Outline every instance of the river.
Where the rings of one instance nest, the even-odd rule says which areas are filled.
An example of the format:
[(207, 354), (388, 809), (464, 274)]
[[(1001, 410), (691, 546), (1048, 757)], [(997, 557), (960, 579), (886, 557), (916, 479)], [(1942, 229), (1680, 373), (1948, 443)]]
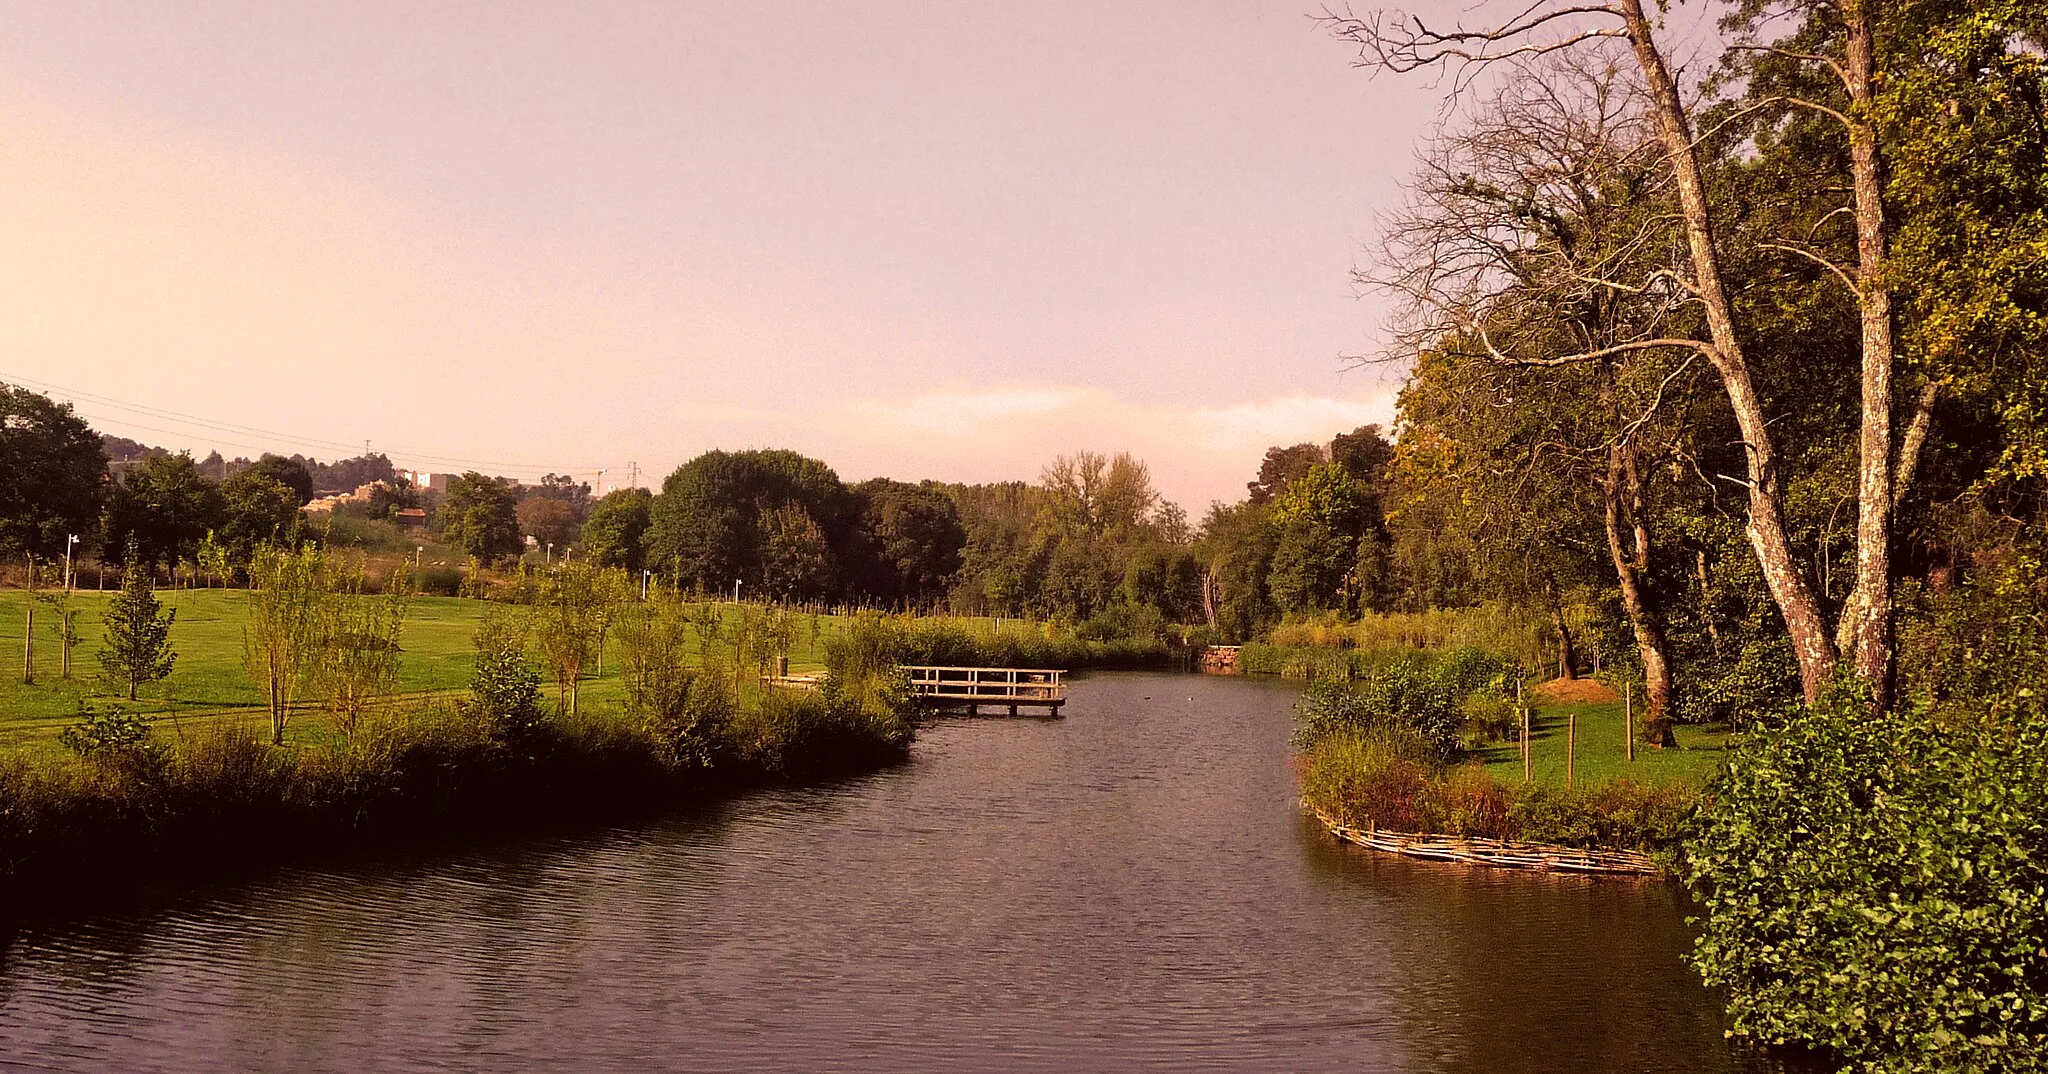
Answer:
[(1663, 883), (1520, 875), (1385, 858), (1335, 844), (1300, 816), (1285, 748), (1293, 690), (1271, 680), (1109, 673), (1076, 681), (1064, 720), (952, 719), (925, 728), (908, 764), (829, 787), (765, 792), (642, 825), (466, 842), (270, 872), (255, 880), (152, 894), (129, 906), (61, 923), (16, 924), (0, 943), (0, 1070), (1010, 1070), (1715, 1071), (1744, 1069), (1723, 1042), (1717, 1005), (1679, 961), (1689, 942), (1681, 895)]

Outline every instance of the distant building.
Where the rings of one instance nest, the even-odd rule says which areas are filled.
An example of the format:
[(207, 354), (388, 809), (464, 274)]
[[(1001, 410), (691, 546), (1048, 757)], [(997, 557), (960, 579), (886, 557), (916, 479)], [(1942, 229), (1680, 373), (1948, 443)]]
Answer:
[(440, 493), (446, 493), (452, 480), (456, 475), (448, 473), (438, 473), (410, 470), (400, 470), (397, 475), (419, 490)]
[(392, 520), (402, 527), (408, 529), (424, 529), (426, 522), (426, 513), (424, 509), (418, 508), (406, 508), (397, 510), (392, 513)]
[(316, 498), (307, 504), (302, 510), (315, 513), (330, 513), (340, 505), (368, 503), (378, 488), (390, 488), (386, 482), (380, 480), (358, 486), (352, 492), (332, 494)]

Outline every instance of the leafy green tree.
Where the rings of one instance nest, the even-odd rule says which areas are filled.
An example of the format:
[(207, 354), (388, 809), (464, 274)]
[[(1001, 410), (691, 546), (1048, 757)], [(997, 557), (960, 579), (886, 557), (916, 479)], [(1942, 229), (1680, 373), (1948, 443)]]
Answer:
[(469, 555), (485, 564), (519, 553), (523, 548), (515, 495), (503, 481), (472, 471), (451, 480), (446, 497), (436, 515), (438, 531), (442, 539), (459, 546)]
[(1275, 602), (1284, 610), (1345, 609), (1356, 606), (1359, 547), (1373, 518), (1371, 489), (1338, 464), (1327, 462), (1314, 464), (1295, 478), (1272, 501), (1269, 516), (1279, 535), (1268, 582)]
[(988, 484), (941, 486), (958, 511), (966, 539), (961, 554), (961, 565), (949, 588), (948, 604), (959, 614), (1022, 615), (1036, 600), (1043, 574), (1043, 545), (1034, 545), (1033, 532), (1037, 520), (1044, 515), (1048, 494), (1041, 488), (1019, 481)]
[(287, 458), (271, 453), (265, 453), (236, 476), (253, 475), (258, 478), (267, 478), (289, 489), (296, 500), (295, 507), (311, 502), (315, 489), (313, 476), (306, 463), (297, 458)]
[(757, 526), (762, 536), (760, 556), (760, 588), (770, 597), (781, 600), (797, 600), (823, 596), (835, 589), (834, 560), (822, 527), (800, 504), (788, 503), (765, 513)]
[(300, 521), (300, 501), (294, 491), (271, 476), (251, 469), (239, 473), (219, 484), (219, 497), (222, 508), (218, 528), (211, 533), (213, 539), (224, 547), (227, 563), (232, 567), (246, 566), (260, 544), (294, 545)]
[(115, 549), (135, 545), (143, 568), (192, 560), (204, 535), (220, 526), (222, 509), (219, 488), (199, 475), (190, 454), (149, 456), (109, 490), (104, 519), (105, 546)]
[(637, 717), (656, 742), (664, 762), (681, 769), (712, 766), (724, 744), (735, 706), (720, 677), (694, 668), (691, 650), (692, 622), (687, 602), (666, 590), (655, 590), (648, 601), (635, 607), (620, 622), (619, 635), (628, 710)]
[(326, 609), (327, 565), (321, 552), (310, 544), (294, 549), (267, 545), (256, 548), (249, 564), (248, 616), (244, 631), (244, 660), (246, 671), (263, 692), (273, 731), (273, 745), (282, 745), (285, 728), (298, 695), (316, 680), (324, 654), (323, 616)]
[(580, 681), (586, 671), (600, 659), (604, 637), (610, 622), (624, 596), (624, 587), (616, 569), (603, 570), (585, 561), (557, 565), (541, 573), (532, 606), (531, 627), (535, 643), (556, 682), (561, 712), (573, 716), (579, 711)]
[(150, 571), (132, 540), (124, 567), (121, 591), (109, 601), (102, 616), (105, 642), (97, 657), (109, 679), (125, 686), (128, 698), (135, 701), (140, 686), (167, 678), (175, 666), (176, 656), (169, 635), (176, 616), (176, 609), (167, 609), (154, 597)]
[(1268, 581), (1278, 535), (1266, 507), (1246, 500), (1234, 505), (1212, 504), (1192, 549), (1202, 566), (1201, 601), (1207, 624), (1229, 639), (1243, 641), (1255, 639), (1279, 617), (1270, 600)]
[(1191, 623), (1202, 620), (1201, 593), (1202, 570), (1196, 554), (1189, 548), (1161, 543), (1141, 548), (1131, 554), (1116, 599), (1125, 605), (1156, 610), (1164, 622)]
[(381, 482), (373, 485), (367, 503), (363, 509), (365, 514), (372, 519), (389, 519), (399, 510), (420, 508), (422, 504), (419, 491), (403, 481), (392, 483)]
[[(767, 450), (736, 452), (713, 451), (693, 459), (671, 474), (651, 503), (646, 548), (648, 566), (673, 573), (681, 584), (715, 592), (728, 592), (735, 579), (761, 588), (771, 528), (791, 520), (777, 513), (793, 503), (816, 524), (828, 564), (824, 575), (836, 589), (846, 586), (842, 568), (859, 539), (859, 502), (826, 464), (789, 451)], [(778, 529), (786, 547), (791, 535), (806, 528)]]
[(650, 522), (651, 492), (640, 487), (614, 490), (598, 501), (583, 526), (581, 541), (585, 558), (601, 567), (620, 567), (637, 574), (646, 565), (644, 542)]
[(313, 629), (319, 639), (319, 653), (311, 678), (345, 737), (353, 739), (366, 712), (395, 686), (402, 651), (400, 644), (409, 602), (409, 580), (403, 560), (378, 593), (370, 593), (361, 565), (329, 566), (324, 572), (324, 591), (317, 607), (317, 622)]
[(1160, 500), (1146, 465), (1125, 451), (1109, 457), (1088, 450), (1057, 458), (1042, 472), (1041, 485), (1047, 494), (1038, 524), (1052, 536), (1063, 537), (1081, 534), (1120, 543), (1138, 536), (1154, 519)]
[(1273, 447), (1267, 451), (1261, 463), (1257, 478), (1247, 485), (1251, 503), (1263, 505), (1278, 495), (1295, 479), (1317, 465), (1329, 461), (1328, 451), (1320, 444), (1302, 443), (1286, 447)]
[(1339, 466), (1356, 479), (1375, 489), (1382, 486), (1394, 461), (1395, 453), (1394, 447), (1378, 424), (1369, 424), (1334, 437), (1328, 449), (1329, 460)]
[(0, 383), (0, 555), (33, 555), (49, 559), (64, 555), (71, 534), (86, 540), (95, 532), (100, 511), (107, 460), (100, 438), (70, 407), (26, 389)]
[(552, 545), (560, 552), (566, 552), (580, 530), (579, 521), (573, 507), (564, 500), (550, 497), (530, 496), (518, 503), (516, 511), (521, 531), (543, 546)]
[(921, 604), (942, 599), (961, 564), (961, 554), (967, 539), (956, 504), (938, 488), (876, 478), (855, 488), (863, 502), (862, 527), (875, 560), (874, 576), (865, 588), (873, 595), (889, 601), (906, 600)]

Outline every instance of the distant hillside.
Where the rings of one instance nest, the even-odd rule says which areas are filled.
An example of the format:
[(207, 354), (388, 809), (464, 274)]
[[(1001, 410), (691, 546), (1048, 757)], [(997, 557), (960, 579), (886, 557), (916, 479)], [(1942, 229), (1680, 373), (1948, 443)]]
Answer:
[[(381, 452), (323, 463), (314, 458), (297, 454), (282, 456), (305, 466), (311, 475), (315, 493), (345, 492), (377, 480), (397, 483), (396, 471), (390, 459)], [(109, 461), (109, 471), (117, 475), (146, 459), (174, 454), (170, 449), (141, 443), (128, 438), (102, 433), (101, 440)], [(212, 480), (222, 480), (249, 467), (253, 461), (246, 457), (224, 458), (217, 450), (195, 464), (201, 475)]]

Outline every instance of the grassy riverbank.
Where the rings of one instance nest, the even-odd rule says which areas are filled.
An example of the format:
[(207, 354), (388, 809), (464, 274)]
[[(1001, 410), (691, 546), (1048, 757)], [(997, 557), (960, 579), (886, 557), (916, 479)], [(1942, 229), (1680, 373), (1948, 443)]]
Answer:
[[(1725, 763), (1729, 736), (1722, 727), (1677, 726), (1678, 748), (1657, 748), (1638, 741), (1631, 761), (1627, 746), (1628, 715), (1616, 695), (1588, 680), (1571, 684), (1547, 683), (1530, 692), (1532, 756), (1529, 768), (1532, 782), (1559, 787), (1566, 785), (1567, 753), (1573, 753), (1571, 784), (1594, 787), (1619, 778), (1657, 786), (1700, 786)], [(1505, 783), (1522, 783), (1524, 770), (1519, 744), (1512, 740), (1486, 742), (1474, 740), (1469, 756), (1491, 775)], [(1576, 716), (1576, 750), (1570, 750), (1572, 716)]]
[[(309, 717), (283, 746), (268, 745), (264, 718), (241, 708), (152, 720), (109, 706), (71, 726), (63, 754), (21, 748), (0, 759), (0, 900), (44, 895), (83, 883), (121, 883), (163, 872), (201, 871), (218, 862), (267, 861), (378, 838), (612, 814), (777, 781), (806, 780), (868, 769), (904, 757), (912, 737), (913, 700), (889, 646), (897, 634), (881, 621), (848, 621), (820, 643), (818, 661), (828, 674), (824, 689), (779, 688), (674, 661), (643, 667), (630, 683), (619, 682), (623, 702), (564, 714), (543, 698), (539, 672), (515, 647), (474, 654), (460, 695), (437, 690), (371, 711), (348, 737)], [(683, 623), (672, 608), (649, 610), (670, 627)], [(208, 682), (204, 665), (192, 679)]]
[(1514, 738), (1513, 665), (1474, 648), (1379, 659), (1355, 681), (1315, 681), (1303, 692), (1296, 740), (1304, 799), (1311, 807), (1341, 823), (1404, 831), (1655, 852), (1674, 849), (1709, 777), (1724, 764), (1725, 734), (1688, 728), (1676, 749), (1658, 749), (1639, 743), (1629, 758), (1625, 711), (1614, 694), (1592, 682), (1550, 683), (1524, 693), (1531, 712), (1530, 762), (1525, 772), (1520, 743)]
[[(71, 678), (62, 677), (54, 608), (38, 604), (34, 682), (12, 673), (0, 685), (0, 887), (92, 878), (125, 879), (222, 860), (266, 859), (306, 849), (414, 832), (572, 818), (767, 783), (863, 770), (905, 755), (915, 704), (899, 668), (902, 663), (1069, 668), (1158, 665), (1169, 655), (1158, 639), (1081, 636), (1089, 629), (1010, 621), (875, 615), (833, 616), (726, 603), (657, 601), (618, 608), (600, 658), (585, 664), (572, 714), (539, 669), (544, 620), (513, 631), (510, 647), (478, 652), (487, 616), (527, 624), (522, 606), (449, 597), (414, 596), (406, 607), (396, 679), (349, 734), (313, 695), (294, 708), (281, 745), (271, 746), (268, 712), (243, 663), (250, 597), (241, 591), (185, 590), (157, 594), (177, 615), (170, 634), (178, 659), (173, 673), (130, 703), (102, 679), (96, 655), (109, 594), (81, 591), (70, 598), (78, 615)], [(761, 677), (776, 655), (787, 656), (792, 674), (824, 673), (823, 689), (769, 686)], [(28, 594), (0, 591), (0, 622), (24, 623)], [(0, 633), (0, 667), (23, 667), (20, 629)]]
[[(98, 698), (155, 718), (167, 734), (224, 716), (258, 716), (264, 699), (244, 668), (243, 639), (248, 613), (248, 594), (235, 589), (159, 590), (156, 596), (178, 614), (171, 636), (178, 655), (176, 668), (168, 680), (147, 688), (137, 703), (107, 696), (96, 657), (102, 631), (99, 615), (112, 593), (79, 590), (72, 598), (80, 612), (71, 680), (60, 677), (61, 650), (52, 628), (57, 616), (46, 605), (36, 608), (36, 682), (22, 682), (26, 592), (0, 589), (0, 755), (10, 751), (45, 757), (62, 753), (56, 736), (76, 720), (81, 701)], [(1035, 622), (957, 617), (887, 617), (900, 627), (906, 662), (951, 665), (1048, 667), (1066, 669), (1163, 666), (1170, 658), (1164, 644), (1149, 640), (1083, 638), (1076, 630)], [(456, 597), (417, 596), (408, 604), (395, 689), (401, 703), (454, 697), (465, 691), (475, 663), (471, 639), (486, 613), (504, 605)], [(825, 647), (848, 627), (850, 616), (797, 614), (786, 652), (793, 675), (823, 671)], [(616, 638), (610, 638), (604, 658), (586, 672), (579, 689), (583, 710), (617, 708), (626, 701)], [(316, 704), (307, 706), (287, 727), (288, 743), (327, 744), (336, 733)], [(728, 622), (760, 611), (758, 606), (704, 601), (688, 605), (690, 615)], [(694, 633), (684, 639), (688, 661), (700, 666), (705, 658), (702, 637)]]

